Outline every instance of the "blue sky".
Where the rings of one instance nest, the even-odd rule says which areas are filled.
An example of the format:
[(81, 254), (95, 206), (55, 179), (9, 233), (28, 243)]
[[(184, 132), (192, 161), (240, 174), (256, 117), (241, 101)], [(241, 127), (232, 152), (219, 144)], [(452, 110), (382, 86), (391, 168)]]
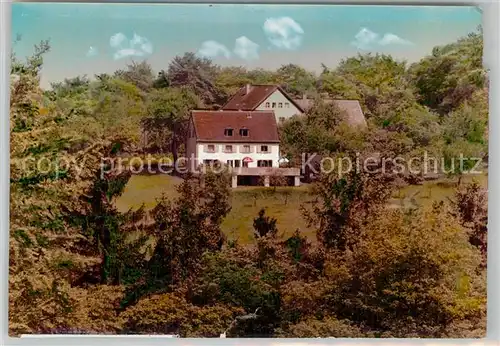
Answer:
[(45, 87), (51, 82), (82, 74), (93, 75), (99, 73), (113, 71), (124, 66), (132, 60), (148, 60), (156, 70), (166, 68), (172, 57), (190, 51), (209, 57), (219, 64), (269, 68), (275, 68), (288, 63), (297, 63), (310, 70), (319, 71), (322, 63), (334, 67), (341, 59), (363, 52), (382, 52), (412, 62), (430, 53), (433, 46), (449, 43), (476, 29), (483, 21), (480, 13), (475, 7), (399, 6), (265, 5), (143, 4), (13, 3), (12, 8), (12, 36), (21, 35), (22, 39), (13, 48), (18, 57), (29, 55), (34, 45), (43, 39), (50, 39), (52, 50), (46, 57), (41, 82)]

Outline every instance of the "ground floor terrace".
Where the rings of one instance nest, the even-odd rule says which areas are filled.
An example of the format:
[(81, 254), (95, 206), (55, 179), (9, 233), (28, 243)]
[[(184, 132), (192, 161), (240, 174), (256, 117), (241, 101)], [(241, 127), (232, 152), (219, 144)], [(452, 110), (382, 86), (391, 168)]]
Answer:
[(298, 168), (260, 167), (234, 167), (231, 169), (232, 179), (231, 187), (235, 188), (239, 186), (263, 186), (267, 187), (272, 186), (300, 186), (300, 169)]

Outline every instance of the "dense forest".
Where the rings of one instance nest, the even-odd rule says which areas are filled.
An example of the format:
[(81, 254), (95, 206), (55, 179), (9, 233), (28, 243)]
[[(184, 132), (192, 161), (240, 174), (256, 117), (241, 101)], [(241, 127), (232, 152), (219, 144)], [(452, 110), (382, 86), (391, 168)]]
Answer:
[[(186, 176), (173, 196), (163, 196), (152, 209), (118, 211), (115, 204), (133, 173), (108, 167), (102, 175), (102, 158), (181, 154), (190, 110), (196, 108), (218, 109), (243, 84), (279, 84), (293, 96), (308, 95), (318, 100), (308, 113), (280, 124), (281, 146), (293, 161), (305, 151), (336, 156), (357, 154), (410, 157), (425, 152), (448, 160), (463, 154), (466, 158), (478, 157), (487, 162), (488, 85), (482, 65), (483, 33), (479, 30), (451, 44), (434, 48), (427, 56), (412, 64), (381, 54), (366, 54), (344, 59), (336, 66), (324, 66), (318, 75), (291, 63), (273, 71), (220, 66), (191, 52), (176, 57), (157, 74), (147, 62), (133, 62), (115, 73), (69, 78), (44, 90), (39, 86), (44, 54), (50, 50), (50, 41), (41, 42), (26, 59), (11, 55), (11, 171), (9, 312), (10, 334), (43, 333), (177, 334), (183, 337), (216, 337), (225, 332), (230, 337), (483, 337), (486, 323), (486, 242), (487, 194), (483, 185), (459, 180), (472, 163), (466, 160), (464, 169), (448, 171), (456, 183), (454, 197), (428, 206), (388, 209), (387, 202), (397, 187), (412, 184), (421, 177), (398, 176), (354, 170), (343, 176), (322, 173), (310, 187), (311, 201), (300, 208), (301, 217), (315, 230), (315, 238), (306, 237), (300, 228), (291, 230), (293, 237), (283, 237), (279, 218), (263, 209), (254, 217), (254, 242), (243, 245), (220, 230), (222, 222), (232, 208), (227, 173), (208, 172), (203, 176)], [(320, 103), (323, 94), (333, 99), (359, 99), (368, 122), (366, 130), (352, 129), (334, 106)]]

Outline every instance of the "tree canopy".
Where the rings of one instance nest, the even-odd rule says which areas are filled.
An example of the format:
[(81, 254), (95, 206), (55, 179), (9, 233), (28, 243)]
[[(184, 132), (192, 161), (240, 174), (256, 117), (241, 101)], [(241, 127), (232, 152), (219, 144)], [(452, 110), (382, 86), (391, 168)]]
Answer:
[[(487, 200), (486, 190), (478, 184), (459, 185), (451, 199), (413, 208), (389, 207), (400, 177), (354, 170), (339, 177), (336, 171), (321, 173), (308, 189), (297, 215), (313, 228), (313, 237), (296, 228), (283, 237), (282, 216), (261, 205), (248, 226), (254, 236), (250, 244), (241, 244), (224, 233), (221, 226), (234, 206), (229, 174), (209, 170), (201, 176), (183, 175), (181, 183), (147, 210), (146, 206), (125, 212), (117, 210), (116, 199), (124, 192), (133, 172), (121, 168), (119, 161), (144, 153), (169, 154), (175, 159), (182, 152), (190, 110), (202, 107), (218, 109), (236, 90), (246, 84), (278, 84), (295, 98), (305, 94), (315, 98), (310, 110), (279, 125), (281, 148), (294, 166), (302, 153), (318, 153), (337, 158), (365, 155), (410, 157), (425, 152), (450, 159), (464, 152), (468, 157), (487, 158), (488, 85), (482, 65), (482, 30), (435, 50), (411, 66), (388, 55), (366, 54), (344, 59), (337, 67), (324, 67), (319, 75), (291, 63), (272, 70), (220, 66), (191, 52), (176, 57), (157, 74), (147, 62), (133, 62), (115, 73), (69, 77), (44, 90), (39, 86), (44, 54), (50, 50), (50, 42), (42, 41), (24, 61), (12, 54), (11, 75), (11, 150), (9, 274), (9, 332), (14, 335), (25, 333), (174, 333), (186, 337), (215, 337), (226, 332), (229, 337), (475, 337), (485, 335)], [(358, 99), (369, 122), (364, 130), (349, 126), (341, 109), (323, 99)]]

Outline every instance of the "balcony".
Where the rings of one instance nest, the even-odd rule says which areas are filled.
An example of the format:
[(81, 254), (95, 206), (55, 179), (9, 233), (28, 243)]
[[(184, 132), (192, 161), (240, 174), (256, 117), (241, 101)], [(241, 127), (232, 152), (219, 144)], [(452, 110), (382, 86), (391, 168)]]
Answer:
[(274, 175), (287, 176), (300, 176), (300, 168), (289, 168), (267, 167), (232, 167), (231, 171), (233, 175), (242, 176), (270, 176)]

